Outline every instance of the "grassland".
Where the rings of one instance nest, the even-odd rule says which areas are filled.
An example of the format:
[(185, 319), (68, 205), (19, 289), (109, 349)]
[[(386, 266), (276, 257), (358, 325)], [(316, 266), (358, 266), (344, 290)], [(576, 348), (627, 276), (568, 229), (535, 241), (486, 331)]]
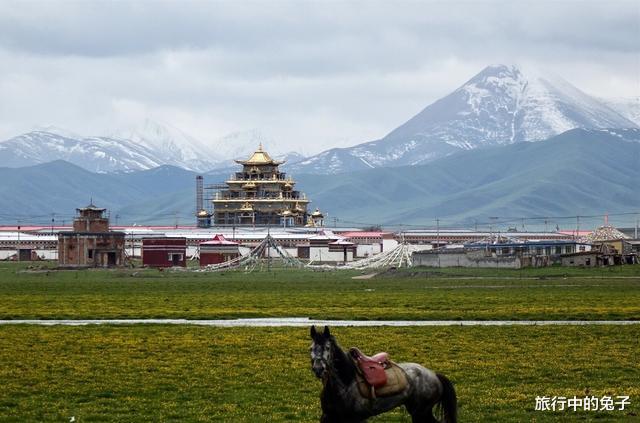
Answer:
[[(320, 384), (308, 369), (308, 328), (216, 328), (155, 325), (151, 326), (59, 327), (11, 326), (0, 327), (0, 421), (68, 421), (72, 415), (78, 422), (101, 421), (208, 421), (242, 422), (318, 421)], [(366, 351), (387, 350), (399, 361), (416, 361), (451, 377), (458, 391), (461, 422), (558, 421), (634, 421), (640, 412), (640, 374), (636, 355), (640, 348), (640, 326), (567, 327), (551, 327), (364, 328), (333, 328), (334, 333), (344, 346), (358, 345)], [(584, 396), (587, 391), (591, 395), (630, 395), (632, 404), (625, 410), (605, 413), (585, 412), (534, 412), (536, 395)], [(374, 421), (409, 422), (409, 417), (402, 409)]]
[[(334, 319), (574, 319), (640, 319), (640, 266), (609, 269), (532, 269), (519, 271), (464, 269), (416, 269), (386, 273), (367, 280), (353, 280), (358, 272), (326, 272), (294, 271), (201, 273), (132, 269), (112, 271), (53, 271), (22, 263), (0, 263), (0, 319), (35, 318), (215, 318), (297, 316)], [(308, 328), (224, 328), (150, 325), (130, 326), (47, 327), (13, 325), (0, 328), (0, 421), (78, 421), (206, 421), (243, 422), (318, 421), (320, 384), (308, 369)], [(616, 326), (333, 328), (344, 347), (356, 345), (369, 352), (387, 350), (399, 361), (416, 361), (451, 377), (458, 390), (461, 422), (584, 421), (640, 421), (640, 372), (637, 356), (640, 349), (640, 325)], [(534, 412), (535, 396), (582, 396), (630, 395), (632, 404), (623, 412)], [(410, 417), (400, 409), (373, 421), (408, 422)]]
[(364, 280), (351, 279), (359, 273), (349, 271), (317, 272), (298, 270), (247, 273), (236, 271), (219, 273), (161, 272), (154, 270), (130, 269), (113, 271), (95, 270), (67, 271), (29, 270), (12, 263), (1, 263), (0, 268), (0, 319), (41, 318), (45, 319), (118, 318), (171, 318), (208, 319), (250, 317), (306, 317), (322, 319), (399, 319), (432, 320), (442, 319), (571, 320), (597, 320), (640, 319), (640, 266), (630, 266), (607, 269), (568, 269), (554, 268), (517, 271), (485, 269), (476, 273), (471, 269), (416, 270), (395, 272)]

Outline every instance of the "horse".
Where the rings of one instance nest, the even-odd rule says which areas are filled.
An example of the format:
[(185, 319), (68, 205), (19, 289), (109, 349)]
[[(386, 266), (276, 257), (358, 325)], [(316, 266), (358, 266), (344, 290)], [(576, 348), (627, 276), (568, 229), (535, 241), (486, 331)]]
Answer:
[(322, 380), (323, 388), (320, 395), (322, 414), (320, 423), (363, 422), (369, 418), (403, 405), (411, 416), (413, 422), (438, 422), (433, 414), (433, 406), (439, 406), (443, 415), (442, 423), (457, 423), (457, 398), (452, 382), (446, 377), (415, 363), (396, 363), (404, 370), (408, 382), (406, 387), (394, 395), (369, 399), (362, 396), (358, 390), (356, 378), (357, 369), (349, 354), (344, 351), (325, 325), (323, 333), (317, 332), (315, 326), (311, 326), (310, 334), (313, 341), (310, 348), (311, 360), (311, 368), (316, 377)]

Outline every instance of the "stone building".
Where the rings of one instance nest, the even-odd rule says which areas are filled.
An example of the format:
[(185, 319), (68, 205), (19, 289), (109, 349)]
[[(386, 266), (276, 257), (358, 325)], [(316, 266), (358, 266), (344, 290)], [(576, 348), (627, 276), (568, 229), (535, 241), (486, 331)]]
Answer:
[(90, 204), (85, 207), (76, 209), (78, 214), (74, 219), (72, 232), (60, 232), (58, 240), (58, 264), (63, 267), (103, 267), (122, 266), (124, 262), (124, 253), (125, 233), (109, 231), (109, 219), (103, 215), (106, 209)]

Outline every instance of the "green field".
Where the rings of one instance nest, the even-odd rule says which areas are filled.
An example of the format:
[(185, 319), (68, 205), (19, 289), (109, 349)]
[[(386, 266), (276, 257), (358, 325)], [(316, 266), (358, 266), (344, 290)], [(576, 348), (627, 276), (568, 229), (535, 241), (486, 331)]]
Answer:
[[(525, 270), (413, 269), (385, 273), (370, 279), (351, 279), (361, 272), (315, 272), (298, 270), (246, 273), (239, 271), (219, 273), (165, 272), (144, 269), (63, 271), (50, 271), (38, 264), (0, 263), (0, 319), (45, 318), (176, 318), (303, 317), (337, 319), (481, 319), (601, 320), (640, 319), (640, 266), (605, 269), (529, 269)], [(0, 421), (101, 421), (318, 421), (320, 384), (310, 372), (308, 354), (308, 328), (226, 328), (150, 325), (70, 327), (0, 326)], [(345, 347), (356, 345), (368, 352), (387, 350), (398, 361), (416, 361), (450, 377), (457, 387), (461, 422), (548, 421), (640, 421), (640, 370), (638, 364), (640, 326), (593, 326), (419, 327), (395, 328), (333, 328), (334, 333)], [(604, 413), (534, 411), (535, 396), (581, 396), (630, 395), (632, 404), (626, 410)], [(411, 418), (401, 409), (373, 421), (409, 422)]]
[[(310, 372), (308, 353), (308, 328), (215, 328), (152, 325), (115, 327), (44, 327), (22, 326), (0, 327), (0, 421), (67, 421), (74, 415), (77, 422), (100, 421), (318, 421), (320, 383)], [(547, 421), (569, 420), (632, 421), (640, 412), (640, 373), (636, 356), (640, 348), (640, 326), (594, 326), (590, 327), (557, 327), (361, 328), (334, 328), (333, 332), (345, 347), (357, 345), (366, 351), (388, 350), (397, 360), (419, 362), (450, 377), (458, 390), (461, 422)], [(587, 391), (591, 395), (630, 395), (632, 404), (627, 410), (604, 413), (545, 412), (534, 411), (536, 395), (584, 396)], [(408, 423), (410, 417), (402, 409), (375, 420)]]
[(47, 319), (71, 318), (173, 318), (206, 319), (249, 317), (306, 317), (322, 319), (395, 319), (430, 320), (446, 319), (515, 320), (597, 320), (640, 319), (640, 266), (630, 266), (611, 269), (533, 269), (522, 271), (485, 271), (474, 277), (470, 269), (416, 270), (391, 273), (364, 280), (355, 280), (351, 277), (361, 273), (350, 271), (317, 272), (301, 270), (282, 270), (248, 273), (237, 271), (217, 273), (174, 272), (134, 269), (112, 271), (98, 270), (69, 271), (19, 270), (16, 264), (2, 263), (0, 267), (0, 319), (42, 318)]

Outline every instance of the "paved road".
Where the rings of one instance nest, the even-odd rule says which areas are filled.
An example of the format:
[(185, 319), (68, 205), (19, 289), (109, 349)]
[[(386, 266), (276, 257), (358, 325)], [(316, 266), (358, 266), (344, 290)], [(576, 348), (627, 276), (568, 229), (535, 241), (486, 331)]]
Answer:
[(516, 321), (502, 320), (490, 320), (486, 321), (470, 320), (405, 321), (401, 320), (380, 321), (338, 320), (316, 320), (305, 318), (263, 318), (259, 319), (200, 320), (174, 319), (121, 319), (87, 320), (0, 320), (0, 325), (17, 325), (22, 324), (48, 326), (60, 325), (67, 326), (102, 325), (166, 324), (171, 325), (189, 325), (223, 327), (302, 327), (311, 325), (324, 326), (356, 326), (360, 327), (371, 326), (392, 326), (396, 327), (419, 326), (536, 326), (559, 325), (639, 325), (640, 321), (609, 321), (605, 320), (587, 321), (554, 320), (544, 321), (520, 320)]

